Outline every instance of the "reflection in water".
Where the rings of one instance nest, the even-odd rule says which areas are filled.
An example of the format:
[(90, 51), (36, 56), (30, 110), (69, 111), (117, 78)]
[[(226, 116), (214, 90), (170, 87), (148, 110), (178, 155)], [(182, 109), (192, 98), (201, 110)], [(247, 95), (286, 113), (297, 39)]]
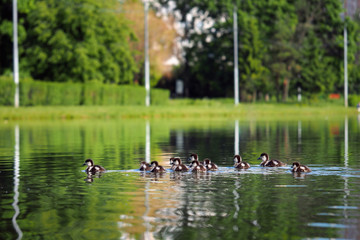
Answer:
[(87, 174), (87, 176), (84, 180), (85, 182), (92, 183), (94, 181), (93, 178), (92, 174)]
[(12, 205), (15, 211), (12, 220), (13, 225), (18, 235), (17, 239), (21, 239), (23, 234), (17, 222), (17, 218), (20, 212), (20, 209), (18, 205), (19, 193), (19, 186), (20, 180), (19, 182), (20, 170), (20, 138), (19, 127), (17, 124), (15, 127), (15, 141), (14, 162), (14, 201)]
[[(235, 189), (233, 191), (234, 197), (234, 201), (235, 211), (233, 217), (235, 219), (239, 218), (238, 217), (238, 213), (240, 209), (239, 205), (238, 200), (240, 197), (238, 191), (238, 190), (240, 187), (239, 179), (237, 178), (235, 181)], [(236, 225), (234, 225), (233, 228), (234, 231), (238, 232), (238, 226)]]
[(153, 235), (152, 232), (150, 232), (151, 225), (149, 221), (149, 217), (148, 215), (150, 210), (149, 195), (149, 187), (150, 183), (148, 180), (145, 184), (144, 191), (145, 195), (145, 199), (144, 203), (145, 207), (145, 211), (143, 216), (144, 224), (146, 228), (146, 230), (144, 234), (144, 240), (153, 239)]
[(184, 134), (183, 130), (177, 130), (176, 133), (176, 148), (179, 149), (183, 149), (184, 147)]
[(345, 119), (344, 130), (344, 147), (345, 145), (344, 154), (344, 164), (347, 169), (348, 165), (348, 118), (346, 115)]
[[(358, 239), (360, 208), (359, 192), (360, 168), (358, 145), (360, 138), (356, 116), (345, 119), (341, 115), (341, 119), (314, 121), (266, 121), (256, 122), (228, 120), (224, 123), (199, 124), (195, 126), (191, 123), (174, 123), (150, 121), (121, 121), (112, 125), (108, 122), (97, 125), (89, 122), (86, 128), (81, 128), (71, 122), (36, 126), (21, 125), (21, 160), (14, 152), (13, 142), (8, 142), (9, 131), (13, 136), (14, 126), (0, 126), (0, 191), (2, 202), (0, 210), (8, 218), (0, 220), (1, 238), (15, 239), (22, 236), (35, 236), (39, 238), (74, 238), (127, 239), (262, 239), (293, 238), (311, 239), (320, 238), (339, 238)], [(207, 173), (181, 173), (169, 171), (163, 174), (148, 173), (137, 170), (139, 159), (146, 161), (166, 159), (175, 153), (187, 154), (191, 150), (198, 152), (200, 156), (208, 156), (214, 159), (221, 159), (218, 171)], [(262, 149), (282, 158), (292, 159), (311, 165), (312, 173), (291, 173), (289, 166), (276, 169), (266, 169), (258, 166), (257, 156)], [(97, 175), (86, 176), (80, 168), (65, 168), (61, 166), (72, 166), (86, 154), (103, 159), (102, 163), (110, 170), (99, 179)], [(245, 171), (236, 171), (228, 157), (238, 152), (254, 166)], [(181, 129), (177, 135), (183, 141), (168, 141), (177, 129)], [(337, 136), (332, 134), (331, 127), (337, 124), (341, 130)], [(84, 178), (93, 183), (85, 184)], [(346, 230), (337, 226), (347, 226)]]
[(92, 183), (94, 180), (94, 178), (100, 178), (102, 176), (102, 172), (97, 172), (93, 174), (90, 172), (89, 172), (84, 180), (85, 182)]
[[(349, 117), (345, 116), (344, 131), (344, 164), (345, 170), (348, 174), (348, 118)], [(344, 207), (345, 205), (344, 212), (344, 216), (346, 220), (348, 218), (348, 214), (347, 213), (346, 208), (348, 205), (348, 201), (347, 199), (350, 194), (350, 190), (348, 188), (348, 177), (346, 176), (344, 176), (344, 193), (345, 191), (344, 200)]]
[[(146, 226), (146, 230), (144, 234), (144, 240), (153, 239), (152, 234), (150, 231), (151, 225), (149, 221), (149, 219), (148, 214), (150, 210), (149, 195), (149, 184), (151, 184), (147, 181), (144, 188), (145, 200), (144, 199), (145, 211), (143, 217), (145, 228)], [(149, 121), (146, 121), (146, 127), (145, 154), (145, 159), (146, 163), (150, 163), (150, 125)], [(146, 175), (146, 172), (142, 172), (145, 173)]]
[(293, 177), (297, 179), (305, 179), (305, 178), (307, 175), (307, 173), (301, 172), (292, 172)]

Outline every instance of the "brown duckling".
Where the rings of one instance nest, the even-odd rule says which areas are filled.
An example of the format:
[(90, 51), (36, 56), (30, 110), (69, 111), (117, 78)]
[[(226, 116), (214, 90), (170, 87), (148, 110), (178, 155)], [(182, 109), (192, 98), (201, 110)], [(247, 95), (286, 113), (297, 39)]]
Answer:
[(171, 169), (175, 171), (180, 171), (185, 172), (189, 170), (189, 167), (184, 164), (183, 165), (180, 158), (175, 158), (173, 161), (173, 165)]
[(140, 166), (139, 170), (142, 171), (150, 171), (151, 169), (151, 165), (150, 164), (145, 162), (146, 161), (142, 161), (140, 164)]
[(190, 171), (195, 172), (206, 172), (206, 166), (205, 168), (202, 164), (201, 165), (199, 161), (195, 160), (194, 162), (193, 160), (190, 166)]
[(269, 155), (266, 153), (262, 153), (258, 159), (258, 160), (262, 160), (261, 164), (260, 165), (260, 166), (267, 167), (277, 167), (286, 166), (286, 164), (278, 160), (272, 159), (270, 161)]
[(218, 166), (214, 163), (213, 164), (209, 158), (205, 158), (203, 161), (203, 166), (205, 166), (208, 171), (213, 171), (218, 170)]
[(244, 162), (242, 161), (242, 157), (239, 155), (235, 155), (233, 161), (234, 159), (234, 167), (238, 169), (246, 169), (250, 168), (250, 164), (246, 162)]
[(175, 157), (171, 157), (169, 160), (170, 166), (173, 166), (173, 164)]
[(292, 167), (292, 172), (311, 172), (311, 169), (308, 167), (304, 165), (302, 165), (298, 162), (293, 162)]
[(198, 155), (194, 153), (190, 154), (190, 155), (187, 160), (189, 162), (197, 161), (198, 159)]
[(176, 168), (175, 164), (174, 163), (176, 159), (176, 161), (179, 160), (181, 161), (180, 158), (176, 157), (171, 157), (169, 161), (170, 163), (170, 167), (171, 165), (170, 169), (173, 170)]
[(150, 172), (159, 173), (166, 172), (166, 171), (163, 167), (159, 165), (157, 161), (152, 161), (151, 163), (151, 167)]
[(94, 174), (98, 172), (105, 172), (106, 170), (105, 168), (99, 165), (94, 165), (94, 164), (92, 159), (87, 159), (84, 163), (83, 165), (87, 165), (86, 171), (89, 175), (90, 172), (90, 174)]

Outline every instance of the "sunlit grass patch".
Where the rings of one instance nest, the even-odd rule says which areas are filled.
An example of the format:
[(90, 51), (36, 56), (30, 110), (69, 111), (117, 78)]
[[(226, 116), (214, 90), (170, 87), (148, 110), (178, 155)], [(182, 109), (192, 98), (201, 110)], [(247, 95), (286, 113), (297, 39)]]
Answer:
[(243, 118), (270, 119), (296, 119), (306, 117), (332, 117), (357, 114), (356, 108), (346, 108), (336, 104), (323, 104), (315, 106), (292, 104), (256, 103), (257, 104), (246, 103), (242, 103), (237, 106), (227, 100), (172, 100), (167, 105), (161, 106), (81, 106), (45, 106), (23, 107), (16, 109), (13, 107), (0, 107), (0, 119), (7, 120), (47, 119), (111, 119), (134, 118), (192, 118), (196, 119), (201, 118), (228, 118), (239, 119)]

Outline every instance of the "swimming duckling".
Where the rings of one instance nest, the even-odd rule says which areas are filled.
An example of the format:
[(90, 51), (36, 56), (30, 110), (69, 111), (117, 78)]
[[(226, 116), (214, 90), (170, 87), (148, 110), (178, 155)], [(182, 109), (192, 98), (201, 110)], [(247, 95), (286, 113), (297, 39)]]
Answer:
[(258, 160), (262, 160), (262, 164), (261, 162), (260, 166), (267, 167), (277, 167), (286, 166), (286, 164), (278, 160), (272, 159), (271, 161), (268, 154), (266, 153), (262, 153), (258, 159)]
[(293, 162), (292, 167), (292, 172), (311, 172), (311, 169), (308, 167), (304, 165), (300, 165), (300, 163), (298, 162)]
[(189, 158), (186, 160), (189, 162), (197, 161), (198, 159), (198, 155), (194, 153), (193, 153), (191, 154), (190, 154)]
[(209, 158), (205, 158), (203, 161), (203, 164), (206, 168), (206, 170), (211, 171), (213, 171), (218, 170), (218, 166), (214, 163), (213, 164)]
[(195, 172), (206, 172), (206, 167), (205, 167), (202, 165), (201, 165), (199, 161), (195, 160), (193, 161), (192, 162), (190, 166), (190, 171)]
[(173, 165), (171, 169), (175, 171), (181, 171), (185, 172), (189, 170), (189, 167), (184, 164), (183, 165), (180, 158), (175, 158), (173, 161)]
[(87, 159), (84, 163), (83, 165), (87, 165), (88, 167), (87, 166), (86, 171), (89, 175), (89, 173), (94, 174), (98, 172), (105, 172), (106, 170), (105, 168), (99, 165), (94, 165), (93, 160), (91, 159)]
[(152, 161), (151, 163), (151, 167), (150, 172), (159, 173), (166, 172), (166, 171), (163, 167), (159, 165), (157, 161)]
[(142, 171), (150, 171), (151, 167), (151, 165), (150, 164), (145, 162), (146, 161), (142, 161), (140, 164), (140, 166), (139, 170)]
[(233, 161), (234, 159), (234, 167), (238, 169), (246, 169), (250, 168), (250, 164), (246, 163), (248, 162), (243, 162), (242, 159), (243, 158), (239, 155), (235, 155)]
[(169, 161), (170, 163), (170, 167), (171, 165), (170, 169), (173, 170), (176, 168), (175, 164), (174, 163), (175, 161), (180, 160), (181, 161), (179, 157), (171, 157)]
[(176, 157), (171, 157), (169, 160), (170, 165), (173, 166), (173, 165), (175, 158)]

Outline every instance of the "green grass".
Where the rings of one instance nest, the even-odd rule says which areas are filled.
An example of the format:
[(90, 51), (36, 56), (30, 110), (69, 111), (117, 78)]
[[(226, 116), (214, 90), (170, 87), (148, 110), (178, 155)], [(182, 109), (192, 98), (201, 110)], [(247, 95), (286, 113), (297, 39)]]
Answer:
[(352, 107), (347, 109), (337, 104), (327, 104), (323, 103), (315, 106), (291, 104), (258, 103), (254, 104), (248, 103), (242, 103), (235, 107), (233, 103), (226, 100), (173, 100), (164, 106), (152, 106), (148, 107), (142, 106), (47, 106), (21, 107), (17, 109), (13, 107), (0, 107), (0, 119), (5, 120), (28, 120), (75, 119), (117, 119), (146, 118), (150, 119), (165, 118), (186, 118), (190, 119), (207, 118), (251, 119), (295, 119), (312, 117), (338, 117), (346, 115), (357, 115), (356, 109)]

